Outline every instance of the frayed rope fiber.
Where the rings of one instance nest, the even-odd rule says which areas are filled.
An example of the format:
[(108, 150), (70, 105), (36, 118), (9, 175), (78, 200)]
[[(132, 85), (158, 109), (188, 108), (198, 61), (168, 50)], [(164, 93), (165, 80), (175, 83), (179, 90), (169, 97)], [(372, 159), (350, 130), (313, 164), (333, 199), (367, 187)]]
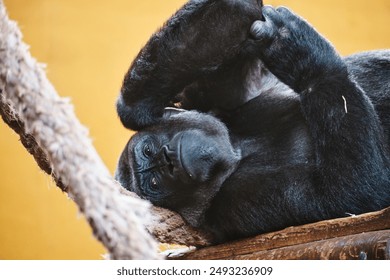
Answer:
[(162, 242), (202, 247), (212, 244), (210, 236), (189, 226), (179, 215), (169, 210), (151, 206), (149, 202), (142, 200), (132, 193), (126, 191), (114, 180), (94, 148), (88, 135), (88, 131), (78, 120), (69, 99), (59, 97), (54, 88), (45, 75), (44, 67), (31, 57), (27, 45), (22, 42), (22, 35), (16, 23), (9, 20), (2, 0), (0, 0), (0, 113), (3, 119), (20, 137), (22, 143), (33, 156), (41, 169), (52, 176), (58, 186), (72, 198), (91, 226), (96, 237), (107, 249), (111, 259), (157, 259), (161, 258), (157, 253), (157, 241)]

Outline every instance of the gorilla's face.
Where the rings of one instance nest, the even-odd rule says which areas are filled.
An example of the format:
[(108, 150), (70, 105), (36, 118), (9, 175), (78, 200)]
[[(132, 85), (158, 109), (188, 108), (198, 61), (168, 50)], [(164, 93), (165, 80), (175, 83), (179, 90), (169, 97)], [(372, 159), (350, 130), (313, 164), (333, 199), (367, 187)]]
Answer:
[(140, 196), (151, 201), (155, 205), (166, 207), (177, 211), (183, 215), (195, 206), (197, 211), (206, 206), (218, 190), (223, 181), (233, 172), (240, 158), (240, 151), (235, 151), (230, 141), (227, 129), (223, 123), (211, 116), (193, 111), (175, 112), (169, 111), (169, 116), (165, 116), (158, 125), (153, 126), (135, 134), (129, 141), (121, 155), (116, 173), (116, 179), (127, 189), (136, 193)]

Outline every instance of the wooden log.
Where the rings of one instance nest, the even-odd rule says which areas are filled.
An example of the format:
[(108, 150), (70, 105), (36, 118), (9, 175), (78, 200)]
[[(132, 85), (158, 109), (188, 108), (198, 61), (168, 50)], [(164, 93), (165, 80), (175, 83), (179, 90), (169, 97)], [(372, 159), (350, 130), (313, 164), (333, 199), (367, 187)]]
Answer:
[(257, 252), (313, 242), (333, 238), (374, 231), (390, 229), (390, 207), (380, 211), (349, 217), (323, 221), (315, 223), (294, 227), (290, 227), (280, 231), (264, 234), (245, 239), (209, 247), (203, 248), (187, 254), (181, 258), (186, 259), (233, 259), (239, 256), (252, 254)]
[(372, 232), (346, 236), (308, 243), (269, 250), (257, 252), (250, 254), (232, 257), (232, 259), (239, 260), (360, 260), (358, 259), (367, 260), (389, 260), (389, 254), (390, 230)]

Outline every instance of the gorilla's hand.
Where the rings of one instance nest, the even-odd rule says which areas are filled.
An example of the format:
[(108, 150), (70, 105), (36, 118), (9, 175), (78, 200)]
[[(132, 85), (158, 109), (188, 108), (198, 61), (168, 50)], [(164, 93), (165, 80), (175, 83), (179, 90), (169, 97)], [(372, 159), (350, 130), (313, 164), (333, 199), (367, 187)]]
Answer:
[(263, 9), (263, 14), (265, 21), (256, 21), (252, 26), (250, 31), (254, 39), (256, 50), (260, 58), (275, 76), (288, 85), (297, 92), (300, 93), (319, 81), (324, 77), (328, 77), (336, 74), (345, 73), (344, 63), (329, 42), (323, 37), (303, 19), (286, 8), (282, 7), (276, 9), (267, 5)]

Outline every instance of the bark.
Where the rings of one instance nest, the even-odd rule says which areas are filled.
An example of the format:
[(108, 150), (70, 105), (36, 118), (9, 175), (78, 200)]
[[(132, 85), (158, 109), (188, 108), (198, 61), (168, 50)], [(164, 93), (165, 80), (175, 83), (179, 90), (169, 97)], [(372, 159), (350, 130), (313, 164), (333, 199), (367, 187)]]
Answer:
[(380, 231), (365, 233), (363, 233), (313, 242), (264, 251), (256, 252), (252, 254), (236, 256), (231, 259), (244, 260), (389, 260), (389, 254), (390, 230), (386, 230), (384, 231)]
[(371, 232), (381, 230), (390, 229), (390, 207), (380, 211), (349, 217), (323, 221), (315, 223), (300, 226), (290, 227), (280, 231), (263, 234), (253, 237), (224, 244), (200, 249), (184, 256), (185, 259), (232, 259), (247, 255), (255, 254), (259, 252), (281, 248), (334, 238), (353, 235), (365, 232)]

